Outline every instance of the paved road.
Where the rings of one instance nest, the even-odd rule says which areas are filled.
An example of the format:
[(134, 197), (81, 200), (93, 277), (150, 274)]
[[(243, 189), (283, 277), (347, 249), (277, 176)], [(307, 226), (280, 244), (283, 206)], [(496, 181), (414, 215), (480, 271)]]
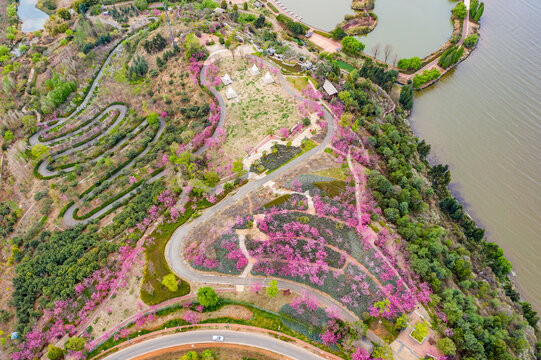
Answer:
[(214, 344), (212, 340), (212, 335), (220, 335), (224, 337), (224, 343), (229, 344), (235, 344), (264, 349), (295, 359), (301, 360), (312, 359), (324, 359), (324, 358), (304, 349), (283, 341), (274, 338), (252, 333), (226, 330), (199, 330), (201, 331), (186, 332), (163, 336), (142, 342), (119, 351), (104, 358), (106, 360), (118, 360), (131, 359), (159, 350), (184, 345), (209, 343), (210, 348)]
[[(98, 115), (95, 120), (75, 132), (76, 134), (70, 133), (58, 138), (43, 142), (38, 140), (40, 144), (48, 145), (52, 143), (60, 142), (72, 136), (76, 139), (78, 135), (77, 134), (83, 134), (91, 127), (96, 125), (105, 114), (115, 111), (119, 111), (119, 114), (115, 121), (108, 127), (112, 129), (117, 126), (124, 119), (127, 109), (125, 105), (112, 105), (107, 108)], [(90, 147), (102, 138), (108, 134), (108, 131), (103, 131), (102, 133), (93, 139), (78, 146), (69, 148), (57, 154), (50, 156), (51, 160), (55, 160), (62, 157), (67, 156)], [(48, 157), (42, 161), (37, 171), (44, 177), (56, 176), (61, 170), (49, 170), (48, 167), (51, 161)], [(74, 165), (73, 167), (62, 169), (65, 173), (74, 170)], [(94, 160), (97, 160), (104, 155), (101, 155)]]

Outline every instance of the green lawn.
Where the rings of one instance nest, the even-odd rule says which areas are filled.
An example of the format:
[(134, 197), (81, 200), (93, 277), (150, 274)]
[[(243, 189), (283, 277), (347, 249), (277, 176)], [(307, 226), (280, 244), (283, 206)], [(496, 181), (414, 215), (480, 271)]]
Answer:
[[(154, 244), (145, 247), (145, 265), (144, 276), (140, 294), (141, 299), (148, 305), (154, 305), (172, 298), (183, 296), (190, 292), (190, 287), (188, 283), (182, 280), (176, 292), (172, 292), (160, 283), (163, 277), (171, 272), (164, 255), (166, 245), (175, 230), (189, 219), (193, 213), (192, 207), (187, 207), (185, 214), (177, 222), (169, 224), (165, 223), (161, 224), (150, 236), (154, 238)], [(151, 288), (152, 292), (146, 290)]]
[(346, 70), (346, 71), (350, 72), (356, 69), (355, 68), (355, 67), (341, 60), (337, 60), (336, 62), (338, 66), (342, 69)]

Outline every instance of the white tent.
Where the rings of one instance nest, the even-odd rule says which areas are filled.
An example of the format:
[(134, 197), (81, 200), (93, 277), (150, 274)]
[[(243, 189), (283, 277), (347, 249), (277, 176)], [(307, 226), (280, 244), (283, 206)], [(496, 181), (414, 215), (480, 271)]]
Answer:
[(250, 73), (254, 76), (258, 75), (260, 72), (257, 66), (254, 64), (249, 70)]
[(228, 74), (225, 74), (222, 78), (221, 76), (221, 80), (223, 84), (224, 85), (226, 86), (232, 84), (232, 81)]
[(263, 81), (265, 85), (269, 84), (274, 82), (274, 80), (270, 74), (269, 72), (266, 72), (265, 76), (263, 77)]
[(227, 99), (232, 99), (238, 97), (238, 95), (235, 91), (231, 86), (229, 86), (226, 92), (226, 95)]

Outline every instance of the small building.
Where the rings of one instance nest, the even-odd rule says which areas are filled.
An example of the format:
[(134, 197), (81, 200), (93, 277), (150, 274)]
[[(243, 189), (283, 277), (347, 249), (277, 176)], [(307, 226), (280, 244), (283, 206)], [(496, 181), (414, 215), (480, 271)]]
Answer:
[(221, 15), (225, 13), (225, 9), (221, 8), (222, 7), (218, 7), (214, 9), (214, 13), (218, 15)]
[(324, 83), (323, 88), (328, 95), (331, 96), (332, 96), (338, 93), (337, 89), (335, 87), (331, 82), (326, 79)]
[(270, 73), (267, 71), (263, 78), (263, 81), (265, 85), (267, 85), (275, 82), (274, 81), (274, 80)]
[(260, 72), (257, 66), (256, 65), (255, 63), (249, 70), (249, 71), (253, 77), (254, 76), (259, 75)]
[(223, 84), (224, 85), (226, 86), (232, 84), (233, 81), (232, 80), (229, 76), (230, 75), (226, 74), (222, 77), (221, 76), (221, 80)]
[(310, 31), (307, 31), (306, 35), (305, 33), (306, 38), (310, 38), (314, 33), (313, 30), (308, 30)]
[(235, 91), (231, 86), (229, 86), (226, 92), (226, 96), (228, 100), (230, 100), (238, 97), (238, 95)]
[(257, 1), (259, 0), (255, 1), (254, 6), (256, 9), (261, 9), (263, 6), (263, 4), (259, 1)]

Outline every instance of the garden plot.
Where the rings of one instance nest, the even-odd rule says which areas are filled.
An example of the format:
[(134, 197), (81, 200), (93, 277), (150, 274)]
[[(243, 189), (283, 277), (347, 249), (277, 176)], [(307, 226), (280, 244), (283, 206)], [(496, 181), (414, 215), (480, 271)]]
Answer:
[(300, 180), (294, 179), (291, 193), (280, 196), (254, 211), (255, 215), (246, 214), (238, 217), (230, 228), (217, 235), (195, 239), (185, 251), (185, 256), (195, 269), (232, 275), (275, 277), (282, 278), (305, 284), (326, 293), (342, 303), (359, 316), (370, 309), (373, 303), (387, 296), (389, 291), (404, 294), (405, 290), (397, 276), (356, 230), (357, 222), (354, 205), (327, 196), (327, 191), (334, 194), (335, 187), (345, 193), (345, 188), (323, 176), (303, 177), (306, 187), (310, 180), (319, 186), (308, 186), (311, 190), (301, 194)]
[(259, 74), (254, 76), (247, 70), (254, 65), (244, 59), (224, 59), (216, 62), (220, 75), (229, 74), (233, 82), (230, 86), (237, 93), (238, 97), (227, 100), (226, 92), (229, 87), (220, 87), (219, 90), (225, 100), (227, 109), (226, 114), (226, 142), (224, 146), (225, 152), (234, 158), (242, 157), (245, 153), (246, 148), (256, 146), (267, 134), (277, 133), (280, 128), (284, 127), (289, 129), (302, 120), (298, 113), (296, 101), (284, 90), (275, 75), (271, 75), (276, 82), (265, 85), (263, 79), (268, 70), (260, 69)]

